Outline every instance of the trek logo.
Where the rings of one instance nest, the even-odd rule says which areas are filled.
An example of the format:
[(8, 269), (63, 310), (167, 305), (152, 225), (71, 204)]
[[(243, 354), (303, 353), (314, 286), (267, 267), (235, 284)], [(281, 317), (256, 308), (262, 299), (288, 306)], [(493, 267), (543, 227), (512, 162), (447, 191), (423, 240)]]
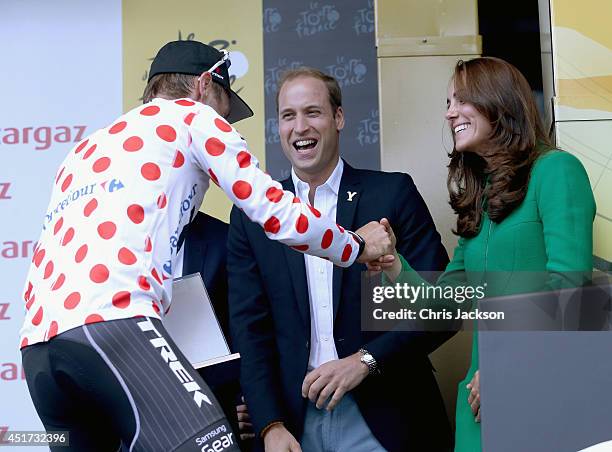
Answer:
[(8, 199), (12, 199), (12, 197), (8, 195), (8, 192), (10, 188), (11, 184), (12, 183), (2, 182), (4, 183), (0, 183), (0, 200)]
[(78, 143), (82, 139), (87, 126), (78, 125), (76, 126), (62, 126), (48, 127), (50, 126), (17, 128), (11, 127), (0, 130), (0, 139), (1, 143), (7, 145), (24, 144), (28, 144), (32, 141), (36, 143), (35, 150), (48, 150), (52, 143), (70, 143), (68, 142)]
[(12, 318), (8, 316), (8, 309), (10, 305), (9, 303), (0, 303), (0, 321), (3, 320), (9, 320)]
[(156, 329), (151, 320), (148, 318), (138, 323), (139, 328), (144, 332), (152, 332), (156, 337), (149, 341), (155, 348), (160, 350), (161, 357), (169, 366), (172, 371), (183, 384), (186, 391), (193, 394), (193, 399), (200, 409), (203, 401), (212, 406), (212, 402), (207, 395), (200, 392), (200, 386), (193, 379), (189, 373), (178, 360), (175, 354), (170, 347), (166, 340)]

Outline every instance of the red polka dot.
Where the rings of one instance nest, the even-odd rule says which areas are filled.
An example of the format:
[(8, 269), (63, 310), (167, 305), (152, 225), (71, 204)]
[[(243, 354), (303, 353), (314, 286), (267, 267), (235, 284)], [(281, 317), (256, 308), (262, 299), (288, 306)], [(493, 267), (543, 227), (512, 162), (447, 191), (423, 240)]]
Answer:
[(82, 262), (85, 258), (87, 254), (88, 250), (88, 248), (87, 244), (83, 244), (77, 251), (75, 255), (75, 262), (78, 263)]
[(184, 121), (187, 125), (191, 125), (192, 122), (195, 116), (195, 114), (193, 111), (185, 116)]
[(98, 204), (97, 199), (93, 199), (88, 202), (84, 208), (83, 212), (84, 216), (89, 217), (93, 211), (97, 208)]
[(333, 241), (333, 232), (331, 229), (327, 229), (324, 234), (321, 243), (321, 247), (322, 249), (326, 249), (330, 247)]
[(292, 201), (292, 203), (295, 203), (293, 204), (297, 203), (297, 204), (301, 203), (300, 199), (298, 197), (294, 197)]
[(57, 335), (59, 327), (58, 328), (58, 324), (56, 321), (52, 321), (49, 327), (47, 338), (50, 339), (51, 339)]
[(301, 214), (300, 215), (296, 223), (296, 228), (297, 232), (301, 234), (305, 233), (308, 229), (309, 225), (308, 219), (305, 215)]
[(65, 167), (64, 168), (63, 166), (57, 175), (55, 180), (55, 184), (57, 184), (63, 173), (65, 169)]
[(33, 325), (37, 326), (41, 323), (43, 316), (43, 307), (41, 306), (33, 317), (31, 321)]
[(250, 196), (252, 192), (252, 188), (250, 184), (245, 181), (239, 180), (234, 183), (232, 187), (232, 191), (237, 198), (241, 200), (245, 200)]
[(240, 168), (246, 168), (250, 166), (251, 162), (251, 156), (248, 152), (242, 151), (241, 151), (237, 154), (236, 158)]
[(43, 260), (45, 255), (45, 251), (44, 249), (40, 249), (34, 256), (34, 257), (33, 261), (36, 267), (39, 267)]
[(196, 104), (192, 101), (184, 99), (179, 99), (181, 100), (177, 100), (174, 102), (178, 105), (185, 106), (192, 106)]
[(64, 301), (64, 307), (69, 310), (73, 309), (79, 304), (81, 300), (81, 296), (79, 292), (72, 292), (72, 293), (68, 295)]
[(26, 304), (26, 309), (29, 310), (34, 303), (35, 301), (35, 295), (32, 295), (28, 302)]
[(130, 303), (131, 294), (127, 291), (123, 291), (116, 293), (112, 298), (112, 302), (113, 306), (118, 307), (116, 308), (124, 309), (128, 307)]
[(89, 140), (87, 139), (80, 144), (79, 144), (77, 148), (76, 148), (74, 153), (77, 154), (83, 150), (87, 145)]
[(299, 245), (297, 246), (292, 246), (292, 248), (298, 251), (304, 252), (308, 250), (309, 248), (309, 246), (307, 245)]
[(151, 162), (149, 162), (142, 165), (141, 169), (141, 173), (144, 178), (150, 181), (153, 181), (159, 179), (161, 175), (161, 171), (158, 165)]
[(85, 320), (85, 324), (89, 324), (93, 323), (102, 322), (104, 321), (104, 319), (101, 315), (97, 314), (92, 314), (88, 316), (87, 316)]
[(264, 230), (269, 233), (275, 234), (279, 232), (281, 226), (280, 222), (278, 218), (274, 216), (271, 216), (264, 224)]
[(167, 198), (165, 194), (163, 193), (158, 197), (157, 202), (158, 208), (163, 209), (167, 204)]
[(228, 123), (223, 120), (219, 118), (215, 118), (214, 122), (217, 128), (222, 131), (225, 132), (231, 132), (232, 128)]
[(151, 273), (152, 275), (159, 284), (161, 285), (163, 284), (161, 278), (160, 278), (158, 273), (156, 269), (154, 268)]
[(341, 258), (342, 262), (344, 262), (348, 261), (351, 256), (352, 252), (352, 246), (349, 244), (347, 244), (344, 249)]
[(56, 235), (62, 227), (63, 225), (63, 217), (61, 217), (56, 223), (54, 227), (54, 235)]
[(132, 136), (124, 141), (123, 146), (124, 150), (128, 151), (129, 152), (134, 152), (140, 150), (143, 146), (143, 141), (140, 137), (134, 136)]
[(33, 286), (31, 282), (29, 280), (28, 282), (28, 287), (24, 295), (24, 300), (27, 302), (29, 299), (31, 295), (32, 289), (33, 291)]
[(213, 171), (213, 170), (209, 168), (208, 171), (209, 174), (212, 181), (218, 186), (219, 186), (219, 182), (217, 177)]
[(152, 243), (150, 237), (147, 237), (145, 240), (145, 252), (150, 252), (152, 249)]
[(160, 109), (158, 106), (152, 105), (153, 106), (148, 106), (144, 108), (140, 111), (140, 114), (146, 116), (153, 116), (159, 113)]
[(92, 167), (93, 171), (97, 173), (99, 173), (105, 171), (109, 167), (111, 162), (110, 158), (106, 157), (102, 157), (95, 161)]
[(61, 186), (61, 191), (64, 192), (67, 190), (72, 182), (73, 178), (73, 174), (69, 174), (64, 180)]
[(338, 230), (342, 233), (346, 232), (345, 231), (345, 229), (341, 226), (337, 224), (336, 227), (337, 225)]
[(308, 205), (309, 208), (315, 217), (319, 218), (321, 217), (321, 213), (315, 208), (310, 205)]
[(87, 150), (83, 156), (83, 160), (88, 159), (93, 153), (96, 150), (97, 146), (98, 145), (94, 144)]
[(110, 239), (115, 235), (116, 231), (116, 226), (113, 222), (109, 221), (102, 223), (98, 225), (97, 230), (100, 237), (106, 240)]
[(176, 152), (172, 167), (173, 166), (175, 168), (179, 168), (184, 164), (185, 160), (185, 158), (181, 151), (177, 149)]
[(109, 277), (109, 270), (105, 265), (101, 264), (96, 264), (98, 265), (93, 266), (91, 270), (89, 275), (91, 280), (96, 283), (102, 283), (106, 281)]
[(127, 210), (127, 214), (129, 218), (133, 223), (138, 224), (142, 223), (144, 219), (144, 210), (142, 206), (135, 204), (133, 204), (129, 206)]
[(157, 314), (160, 314), (160, 309), (155, 301), (153, 301), (152, 304), (152, 306), (154, 310)]
[(138, 277), (138, 284), (140, 288), (146, 291), (150, 290), (150, 285), (146, 277), (141, 275), (141, 276)]
[(52, 274), (54, 269), (54, 265), (52, 261), (51, 260), (46, 264), (43, 277), (44, 279), (48, 279)]
[(116, 134), (124, 130), (127, 125), (127, 122), (123, 121), (121, 121), (117, 123), (110, 127), (109, 132), (111, 134)]
[(70, 227), (66, 232), (62, 240), (62, 246), (65, 246), (73, 239), (75, 232), (74, 228)]
[(23, 348), (27, 346), (28, 344), (28, 338), (26, 337), (25, 336), (21, 342), (20, 347), (21, 348)]
[(54, 283), (51, 288), (51, 290), (55, 291), (61, 288), (65, 281), (65, 276), (62, 272), (58, 277)]
[(119, 261), (125, 265), (133, 265), (137, 260), (136, 256), (129, 249), (125, 247), (123, 247), (119, 250), (118, 255), (118, 257)]
[(266, 196), (268, 200), (274, 203), (278, 203), (282, 198), (284, 193), (283, 191), (275, 187), (270, 187), (266, 192)]
[(174, 142), (176, 139), (176, 132), (174, 128), (168, 125), (161, 125), (156, 128), (156, 132), (158, 136), (158, 137), (167, 142)]
[(205, 144), (205, 148), (208, 153), (212, 156), (220, 156), (225, 150), (225, 144), (217, 138), (213, 137), (208, 139)]

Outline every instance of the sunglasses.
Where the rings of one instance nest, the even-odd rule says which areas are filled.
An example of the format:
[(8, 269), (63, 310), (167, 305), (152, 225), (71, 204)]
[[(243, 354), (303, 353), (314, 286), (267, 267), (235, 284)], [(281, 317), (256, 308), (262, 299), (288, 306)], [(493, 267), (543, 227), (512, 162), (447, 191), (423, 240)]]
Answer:
[(228, 70), (231, 65), (231, 61), (229, 59), (229, 52), (225, 49), (219, 50), (222, 54), (221, 59), (216, 63), (207, 71), (205, 72), (212, 72), (220, 66), (225, 63), (227, 63)]

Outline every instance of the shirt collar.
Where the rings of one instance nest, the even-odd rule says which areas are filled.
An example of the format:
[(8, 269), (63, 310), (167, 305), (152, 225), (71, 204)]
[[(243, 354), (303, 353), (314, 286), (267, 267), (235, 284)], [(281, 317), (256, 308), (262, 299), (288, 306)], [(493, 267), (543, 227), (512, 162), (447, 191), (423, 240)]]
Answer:
[[(329, 177), (320, 187), (326, 186), (337, 196), (338, 194), (344, 166), (343, 160), (340, 157), (336, 166), (333, 171)], [(291, 177), (297, 194), (303, 193), (305, 192), (307, 197), (308, 190), (310, 188), (308, 184), (300, 179), (295, 172), (292, 166), (291, 173)]]

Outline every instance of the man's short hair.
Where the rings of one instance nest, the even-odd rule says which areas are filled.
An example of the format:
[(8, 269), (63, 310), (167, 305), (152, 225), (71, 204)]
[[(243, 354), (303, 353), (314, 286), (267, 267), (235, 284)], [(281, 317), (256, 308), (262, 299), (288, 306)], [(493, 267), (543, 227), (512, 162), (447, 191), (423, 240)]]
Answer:
[(149, 102), (156, 97), (162, 97), (170, 99), (177, 99), (190, 97), (195, 89), (195, 80), (197, 76), (187, 74), (171, 73), (161, 73), (153, 76), (146, 86), (143, 95), (143, 103)]
[(333, 113), (336, 113), (337, 109), (342, 106), (342, 95), (340, 87), (337, 81), (334, 77), (328, 75), (317, 69), (310, 67), (300, 67), (300, 68), (288, 70), (283, 73), (278, 83), (278, 89), (276, 95), (276, 108), (278, 114), (279, 104), (279, 95), (283, 85), (288, 82), (300, 77), (311, 77), (322, 81), (327, 86), (329, 100), (332, 108)]

